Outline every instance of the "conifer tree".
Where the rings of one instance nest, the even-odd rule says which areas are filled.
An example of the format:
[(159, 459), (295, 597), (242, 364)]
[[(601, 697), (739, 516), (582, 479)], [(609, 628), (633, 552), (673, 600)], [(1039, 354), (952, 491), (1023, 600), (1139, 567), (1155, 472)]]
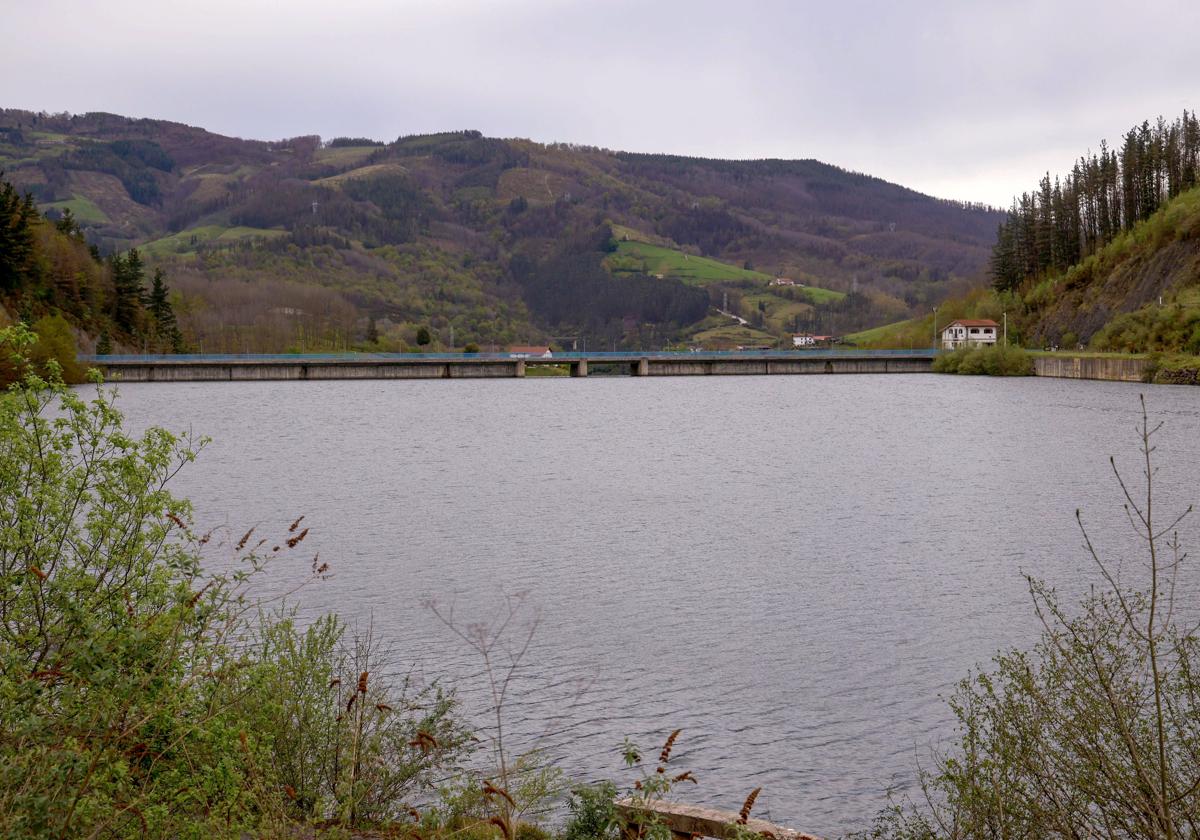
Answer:
[(1014, 204), (998, 235), (992, 262), (993, 284), (1000, 289), (1014, 289), (1024, 281), (1054, 272), (1060, 272), (1103, 247), (1123, 231), (1150, 217), (1166, 202), (1200, 182), (1200, 123), (1195, 112), (1184, 111), (1183, 116), (1169, 123), (1161, 116), (1152, 124), (1147, 120), (1125, 132), (1119, 147), (1111, 150), (1102, 140), (1099, 153), (1080, 157), (1066, 177), (1051, 179), (1048, 172), (1040, 181), (1036, 192), (1023, 194)]
[(161, 268), (156, 268), (153, 276), (148, 306), (149, 312), (154, 321), (156, 335), (160, 342), (164, 342), (173, 352), (181, 352), (183, 344), (181, 335), (169, 296), (169, 290), (165, 282), (165, 274)]
[(112, 312), (113, 321), (119, 329), (129, 334), (136, 333), (143, 302), (143, 293), (144, 269), (137, 249), (132, 249), (123, 257), (114, 254), (110, 262), (113, 279), (115, 295)]
[(27, 194), (22, 198), (11, 183), (4, 181), (0, 186), (0, 289), (12, 290), (31, 280), (36, 279), (37, 267), (34, 257), (34, 233), (33, 226), (39, 215), (31, 195)]
[(68, 207), (63, 209), (62, 215), (55, 224), (56, 229), (65, 234), (77, 238), (82, 238), (81, 230), (70, 208)]

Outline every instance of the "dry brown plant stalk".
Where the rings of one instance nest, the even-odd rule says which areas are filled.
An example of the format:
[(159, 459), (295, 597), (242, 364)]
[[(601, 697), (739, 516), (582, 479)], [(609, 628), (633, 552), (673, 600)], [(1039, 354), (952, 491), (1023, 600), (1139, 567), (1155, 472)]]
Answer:
[(743, 825), (747, 824), (751, 811), (757, 798), (761, 791), (761, 787), (757, 787), (750, 792), (743, 804), (739, 814), (738, 824)]
[(496, 826), (500, 828), (503, 835), (508, 840), (512, 840), (512, 834), (509, 822), (501, 816), (494, 816), (489, 819), (488, 823)]
[(656, 772), (661, 774), (665, 772), (665, 766), (668, 762), (674, 744), (682, 730), (676, 728), (668, 737), (660, 753), (658, 766)]
[(511, 807), (515, 808), (516, 804), (510, 794), (502, 788), (497, 787), (489, 782), (485, 782), (483, 788), (483, 793), (488, 797), (499, 796), (506, 800)]
[(240, 552), (244, 549), (250, 538), (256, 529), (256, 526), (250, 528), (243, 536), (236, 545), (236, 551)]

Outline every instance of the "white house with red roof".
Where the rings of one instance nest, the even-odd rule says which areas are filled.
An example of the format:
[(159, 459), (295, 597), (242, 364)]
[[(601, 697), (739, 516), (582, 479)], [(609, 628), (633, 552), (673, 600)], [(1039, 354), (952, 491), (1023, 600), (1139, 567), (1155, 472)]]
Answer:
[(793, 334), (793, 346), (797, 348), (809, 347), (813, 347), (832, 343), (834, 337), (826, 335), (815, 335), (807, 334)]
[(535, 346), (515, 345), (509, 347), (508, 351), (511, 358), (552, 358), (552, 353), (551, 348), (547, 346)]
[(963, 347), (994, 346), (997, 342), (999, 323), (989, 319), (959, 319), (951, 322), (944, 327), (941, 334), (942, 338), (942, 348), (949, 350)]

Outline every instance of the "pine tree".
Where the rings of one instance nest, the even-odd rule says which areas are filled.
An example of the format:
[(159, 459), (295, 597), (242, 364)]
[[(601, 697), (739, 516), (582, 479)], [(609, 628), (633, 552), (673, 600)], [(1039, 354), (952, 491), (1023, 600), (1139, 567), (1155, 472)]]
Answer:
[(161, 333), (163, 327), (175, 324), (174, 314), (168, 298), (168, 291), (165, 281), (165, 274), (161, 268), (157, 268), (154, 273), (149, 298), (148, 308)]
[(173, 352), (182, 352), (183, 346), (182, 337), (172, 305), (169, 299), (169, 290), (165, 282), (165, 274), (161, 268), (156, 268), (153, 276), (151, 290), (148, 297), (148, 310), (155, 323), (155, 333), (160, 342), (165, 342)]
[(115, 293), (112, 312), (113, 321), (120, 330), (131, 335), (137, 331), (139, 318), (143, 304), (143, 295), (144, 269), (137, 249), (131, 249), (123, 258), (119, 255), (114, 255), (110, 261)]
[(77, 239), (82, 240), (82, 232), (70, 208), (63, 208), (62, 215), (55, 224), (56, 229), (62, 233)]
[(34, 224), (39, 216), (31, 195), (27, 194), (22, 198), (11, 183), (4, 181), (0, 186), (0, 289), (14, 290), (37, 279), (37, 266), (34, 258)]
[(994, 287), (999, 291), (1005, 291), (1015, 289), (1022, 279), (1022, 273), (1016, 259), (1013, 226), (1011, 222), (1004, 222), (999, 227), (996, 244), (991, 259), (991, 266)]
[(993, 284), (998, 288), (1014, 288), (1029, 279), (1064, 270), (1112, 241), (1119, 233), (1150, 217), (1167, 201), (1200, 182), (1200, 123), (1195, 112), (1184, 111), (1182, 117), (1169, 123), (1162, 117), (1136, 125), (1123, 135), (1120, 147), (1112, 150), (1101, 140), (1099, 155), (1082, 156), (1064, 178), (1051, 180), (1048, 172), (1034, 193), (1024, 193), (1014, 204), (999, 232), (992, 259)]

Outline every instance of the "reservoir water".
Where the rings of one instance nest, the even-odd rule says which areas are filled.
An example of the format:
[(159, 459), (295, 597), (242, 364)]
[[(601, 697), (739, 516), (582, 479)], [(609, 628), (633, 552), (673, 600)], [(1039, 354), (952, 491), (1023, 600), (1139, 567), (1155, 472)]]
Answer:
[[(763, 786), (755, 814), (826, 836), (867, 825), (892, 790), (911, 791), (914, 767), (954, 731), (943, 698), (964, 675), (1002, 647), (1031, 644), (1037, 633), (1022, 571), (1053, 581), (1069, 600), (1097, 580), (1073, 516), (1080, 507), (1094, 537), (1111, 556), (1138, 557), (1108, 460), (1111, 454), (1136, 485), (1138, 393), (1164, 426), (1158, 437), (1158, 505), (1173, 511), (1200, 500), (1200, 389), (1043, 379), (1010, 380), (926, 375), (639, 378), (123, 385), (119, 403), (133, 429), (153, 425), (211, 436), (214, 440), (173, 485), (194, 504), (199, 526), (280, 533), (300, 513), (312, 530), (305, 555), (271, 571), (272, 587), (301, 579), (315, 550), (336, 574), (298, 593), (305, 612), (334, 610), (394, 643), (405, 667), (458, 684), (466, 715), (486, 723), (479, 660), (421, 602), (432, 597), (462, 623), (493, 620), (509, 594), (540, 614), (530, 650), (510, 689), (506, 723), (517, 746), (539, 745), (575, 779), (624, 778), (618, 747), (627, 735), (652, 755), (672, 728), (684, 728), (671, 764), (700, 778), (682, 797), (736, 810), (750, 788)], [(1191, 519), (1181, 537), (1195, 550), (1200, 523)]]

